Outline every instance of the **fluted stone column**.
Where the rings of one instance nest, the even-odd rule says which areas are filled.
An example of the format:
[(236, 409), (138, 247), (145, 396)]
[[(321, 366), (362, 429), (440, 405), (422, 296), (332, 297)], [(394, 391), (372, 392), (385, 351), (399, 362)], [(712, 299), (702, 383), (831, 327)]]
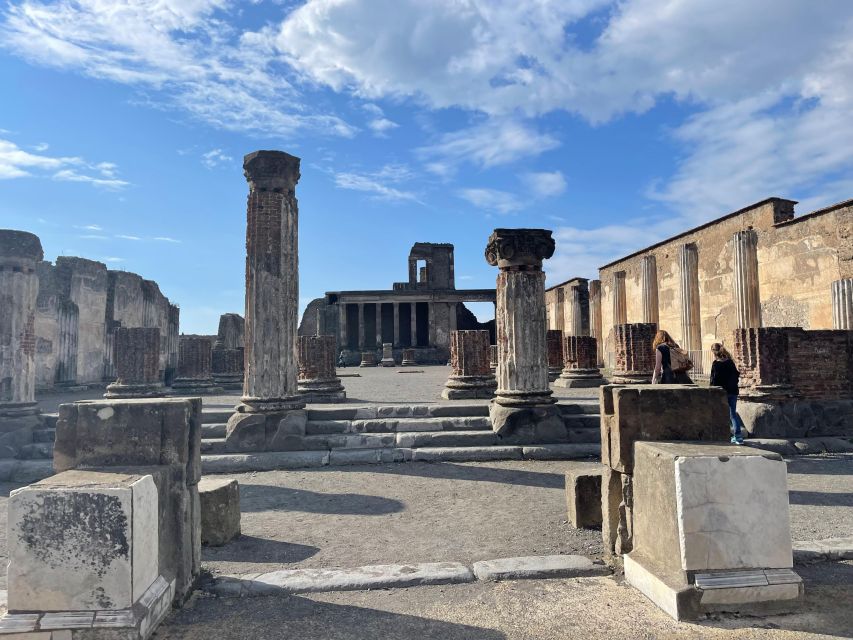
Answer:
[(346, 303), (338, 303), (339, 338), (340, 340), (339, 348), (343, 350), (347, 349), (349, 345), (347, 327), (347, 307)]
[(242, 401), (227, 426), (226, 446), (229, 451), (275, 450), (292, 446), (294, 440), (304, 435), (305, 422), (304, 399), (298, 394), (296, 342), (298, 318), (298, 207), (295, 188), (300, 176), (300, 158), (278, 151), (256, 151), (244, 157), (244, 173), (250, 187), (247, 204), (245, 346), (245, 378)]
[(613, 274), (613, 289), (612, 293), (613, 299), (613, 324), (616, 325), (627, 323), (627, 311), (626, 288), (625, 279), (626, 275), (624, 271), (620, 271)]
[(416, 366), (415, 349), (407, 348), (402, 350), (402, 357), (401, 366), (407, 367), (408, 366)]
[(589, 284), (590, 327), (590, 335), (596, 339), (597, 357), (597, 364), (603, 364), (603, 350), (604, 338), (602, 334), (603, 329), (602, 324), (601, 291), (601, 280), (591, 280)]
[(694, 243), (681, 245), (679, 252), (679, 260), (681, 276), (680, 290), (681, 296), (682, 348), (689, 351), (700, 351), (702, 347), (701, 335), (698, 269), (698, 249)]
[(216, 385), (212, 376), (212, 344), (210, 339), (195, 337), (181, 337), (179, 347), (179, 355), (177, 375), (172, 385), (173, 392), (182, 395), (223, 393), (223, 388)]
[(393, 321), (394, 325), (393, 338), (393, 343), (395, 347), (401, 346), (400, 341), (400, 325), (399, 306), (399, 302), (394, 301), (393, 304)]
[(489, 345), (490, 339), (489, 332), (480, 330), (464, 331), (455, 330), (450, 333), (450, 348), (452, 372), (442, 392), (442, 398), (450, 400), (488, 398), (493, 397), (497, 384), (494, 375), (489, 367)]
[(158, 328), (120, 328), (116, 329), (114, 336), (114, 361), (117, 380), (106, 387), (105, 398), (136, 398), (159, 397), (164, 395), (164, 388), (159, 376), (160, 333)]
[(336, 376), (335, 360), (335, 337), (330, 335), (319, 335), (315, 336), (298, 336), (298, 392), (307, 403), (328, 403), (345, 401), (346, 393), (340, 379)]
[(659, 320), (658, 280), (656, 258), (653, 254), (642, 257), (641, 266), (641, 286), (642, 322), (658, 324)]
[(853, 279), (848, 278), (832, 282), (831, 287), (831, 298), (833, 321), (833, 328), (841, 330), (853, 330)]
[(489, 350), (489, 365), (492, 372), (496, 372), (498, 361), (498, 345), (490, 345)]
[(563, 351), (564, 367), (559, 377), (554, 383), (554, 387), (565, 388), (588, 388), (601, 386), (606, 383), (598, 367), (598, 351), (596, 338), (591, 336), (568, 336), (563, 339)]
[(410, 304), (410, 327), (411, 331), (410, 344), (411, 347), (418, 347), (417, 336), (417, 305), (415, 301)]
[(4, 433), (17, 426), (32, 427), (39, 421), (35, 395), (35, 315), (39, 284), (36, 268), (43, 258), (43, 251), (39, 238), (33, 234), (14, 230), (0, 230), (0, 419)]
[(496, 316), (497, 341), (499, 353), (497, 372), (498, 387), (495, 398), (490, 405), (490, 416), (494, 431), (504, 434), (523, 428), (536, 428), (541, 423), (557, 428), (558, 418), (549, 384), (546, 354), (546, 317), (542, 260), (552, 257), (555, 247), (550, 230), (538, 229), (496, 229), (490, 237), (485, 253), (488, 264), (499, 267), (496, 290), (497, 305)]
[(361, 350), (365, 350), (367, 341), (366, 336), (365, 308), (364, 303), (358, 302), (358, 348)]
[(547, 361), (549, 381), (552, 382), (558, 378), (564, 366), (563, 353), (563, 330), (546, 330), (546, 337)]
[(734, 285), (734, 297), (737, 319), (737, 328), (756, 328), (761, 326), (761, 315), (758, 270), (757, 245), (758, 234), (753, 230), (743, 230), (735, 233), (733, 238), (734, 252), (734, 267), (733, 271)]
[(583, 335), (587, 334), (587, 330), (584, 325), (583, 302), (583, 292), (580, 287), (576, 286), (570, 288), (570, 299), (572, 319), (571, 322), (571, 335)]
[(395, 367), (396, 365), (393, 354), (393, 343), (382, 343), (383, 355), (379, 366), (386, 367)]

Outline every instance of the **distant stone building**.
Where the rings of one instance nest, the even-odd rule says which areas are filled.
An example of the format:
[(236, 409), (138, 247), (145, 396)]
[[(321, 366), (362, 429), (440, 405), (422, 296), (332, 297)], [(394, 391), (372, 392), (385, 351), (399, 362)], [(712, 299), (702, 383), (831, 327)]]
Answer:
[(590, 336), (590, 301), (588, 280), (584, 278), (573, 278), (562, 283), (550, 287), (545, 290), (545, 298), (548, 329), (562, 331), (564, 336)]
[(129, 272), (108, 270), (105, 264), (82, 258), (61, 256), (53, 264), (43, 260), (36, 268), (39, 286), (34, 320), (36, 384), (38, 391), (55, 387), (98, 384), (115, 381), (114, 350), (114, 334), (118, 327), (137, 327), (158, 328), (160, 332), (160, 375), (163, 379), (177, 364), (179, 309), (164, 296), (156, 283)]
[(735, 329), (766, 327), (798, 327), (806, 329), (853, 329), (853, 199), (795, 218), (793, 201), (774, 197), (766, 199), (619, 259), (600, 268), (600, 280), (589, 283), (591, 309), (600, 309), (600, 330), (593, 319), (591, 331), (603, 345), (602, 359), (611, 366), (614, 348), (613, 326), (626, 323), (656, 323), (692, 354), (698, 375), (709, 371), (711, 343), (722, 342), (732, 349)]
[(398, 362), (403, 348), (415, 348), (418, 363), (447, 363), (450, 353), (450, 331), (488, 329), (494, 343), (494, 322), (480, 323), (463, 302), (496, 302), (495, 289), (456, 290), (455, 286), (453, 244), (417, 243), (411, 249), (408, 260), (408, 281), (395, 283), (392, 290), (367, 290), (327, 292), (325, 296), (311, 302), (304, 313), (298, 335), (335, 335), (339, 351), (343, 350), (347, 364), (359, 364), (360, 352), (380, 350), (383, 343), (393, 343)]

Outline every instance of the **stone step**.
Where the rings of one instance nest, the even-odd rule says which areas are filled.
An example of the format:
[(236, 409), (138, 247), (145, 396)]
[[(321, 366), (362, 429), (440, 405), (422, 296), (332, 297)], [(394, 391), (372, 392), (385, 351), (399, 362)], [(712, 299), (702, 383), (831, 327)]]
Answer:
[(598, 400), (581, 400), (579, 401), (571, 401), (567, 402), (563, 401), (559, 402), (557, 406), (560, 410), (562, 415), (564, 416), (580, 414), (600, 414)]
[(46, 429), (55, 429), (58, 419), (58, 413), (43, 413), (41, 415), (43, 419), (43, 424)]
[(224, 438), (226, 434), (226, 424), (223, 423), (202, 424), (202, 438)]
[(303, 450), (357, 449), (370, 448), (391, 448), (395, 446), (396, 434), (392, 433), (370, 433), (354, 434), (346, 433), (343, 434), (307, 435), (302, 438)]
[(405, 418), (379, 418), (368, 420), (309, 420), (306, 426), (306, 434), (311, 435), (341, 434), (350, 433), (375, 433), (449, 431), (470, 431), (474, 430), (491, 431), (492, 427), (488, 416), (483, 417)]
[(55, 428), (50, 428), (46, 429), (40, 429), (33, 431), (33, 443), (53, 443), (55, 440), (55, 435), (56, 433)]
[(216, 454), (225, 453), (225, 437), (220, 438), (203, 438), (201, 441), (201, 454)]
[(596, 414), (562, 414), (561, 417), (565, 425), (570, 429), (577, 428), (583, 428), (600, 430), (600, 415)]
[(599, 428), (569, 428), (569, 441), (573, 443), (600, 443), (601, 434)]
[(18, 452), (18, 458), (28, 460), (52, 460), (53, 456), (54, 444), (53, 442), (36, 442), (38, 443), (28, 444), (21, 447)]
[(226, 423), (234, 412), (233, 408), (202, 408), (202, 424), (209, 424)]
[(485, 431), (458, 431), (436, 432), (400, 432), (396, 434), (396, 446), (401, 448), (458, 447), (466, 448), (494, 446), (498, 444), (499, 438), (498, 434), (491, 430)]
[(346, 406), (342, 407), (306, 408), (309, 421), (346, 420), (356, 420), (367, 421), (381, 419), (410, 418), (414, 419), (468, 417), (483, 417), (488, 416), (488, 404), (455, 403), (451, 404), (417, 405), (376, 405), (357, 407)]

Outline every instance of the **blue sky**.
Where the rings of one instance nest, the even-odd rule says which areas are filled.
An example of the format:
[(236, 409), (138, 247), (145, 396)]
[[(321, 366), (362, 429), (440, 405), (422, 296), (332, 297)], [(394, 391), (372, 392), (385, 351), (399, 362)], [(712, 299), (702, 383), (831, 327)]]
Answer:
[(416, 240), (455, 243), (457, 287), (494, 287), (495, 272), (482, 258), (486, 240), (493, 227), (543, 227), (555, 230), (557, 253), (546, 265), (550, 284), (575, 276), (595, 277), (597, 266), (662, 238), (773, 194), (798, 200), (800, 213), (853, 196), (853, 3), (843, 0), (809, 3), (798, 0), (515, 0), (310, 0), (306, 2), (205, 0), (69, 1), (12, 0), (0, 8), (0, 184), (0, 226), (30, 230), (42, 237), (47, 259), (77, 254), (156, 280), (168, 297), (181, 305), (183, 332), (214, 332), (219, 313), (243, 310), (245, 187), (241, 156), (258, 148), (282, 149), (300, 157), (300, 280), (302, 304), (330, 289), (385, 288), (406, 277), (406, 255)]

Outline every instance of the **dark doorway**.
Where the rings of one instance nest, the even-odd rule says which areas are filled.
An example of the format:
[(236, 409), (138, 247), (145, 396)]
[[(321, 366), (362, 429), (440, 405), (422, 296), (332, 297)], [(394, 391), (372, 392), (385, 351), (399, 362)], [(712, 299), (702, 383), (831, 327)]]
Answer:
[(394, 303), (381, 303), (381, 321), (382, 343), (394, 343), (394, 335), (395, 331), (394, 326)]
[(416, 345), (419, 347), (425, 347), (429, 346), (429, 327), (430, 323), (429, 304), (428, 302), (417, 302), (416, 315), (417, 315), (416, 322), (417, 326)]
[(365, 331), (364, 348), (369, 349), (376, 348), (377, 326), (377, 304), (364, 304), (364, 327)]
[(400, 303), (399, 308), (399, 317), (400, 327), (399, 331), (400, 339), (400, 345), (415, 346), (412, 341), (411, 320), (412, 305), (409, 303)]
[(357, 304), (345, 304), (346, 314), (347, 347), (352, 350), (357, 350), (359, 345), (359, 321), (358, 316), (359, 312)]

